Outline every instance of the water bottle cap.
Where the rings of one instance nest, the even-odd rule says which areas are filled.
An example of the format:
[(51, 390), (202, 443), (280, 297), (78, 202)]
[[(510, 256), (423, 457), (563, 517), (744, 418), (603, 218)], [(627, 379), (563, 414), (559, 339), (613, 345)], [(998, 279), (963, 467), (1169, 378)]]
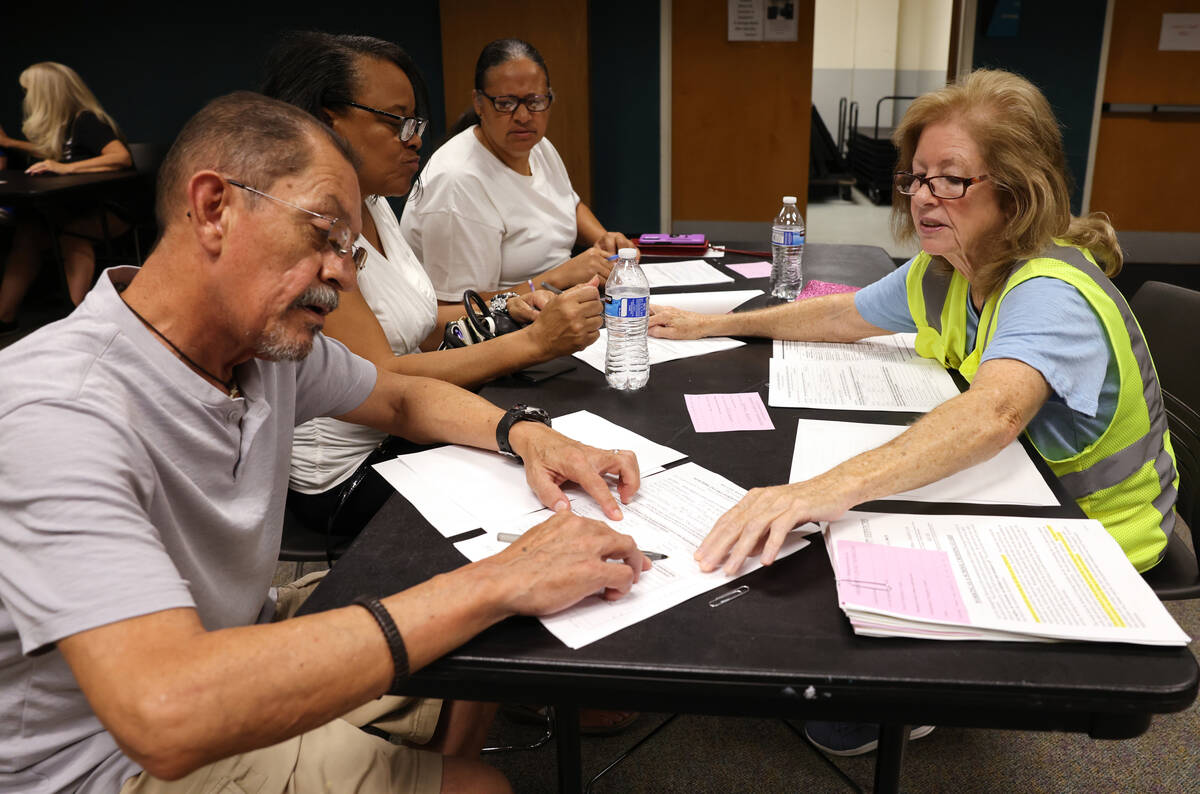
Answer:
[(636, 259), (638, 255), (638, 250), (635, 248), (622, 248), (618, 250), (618, 256), (623, 259)]
[(797, 200), (795, 196), (784, 196), (782, 200), (784, 204), (796, 204)]

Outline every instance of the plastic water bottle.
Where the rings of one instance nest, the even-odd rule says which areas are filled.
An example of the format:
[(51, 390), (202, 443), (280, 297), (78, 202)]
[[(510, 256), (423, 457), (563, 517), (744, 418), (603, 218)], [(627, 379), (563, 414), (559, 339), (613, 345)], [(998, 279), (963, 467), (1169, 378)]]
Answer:
[(790, 301), (796, 298), (803, 286), (802, 261), (806, 230), (804, 221), (796, 206), (796, 197), (784, 195), (782, 208), (774, 220), (772, 230), (772, 256), (771, 293), (773, 297)]
[(640, 389), (647, 384), (649, 375), (647, 339), (649, 291), (648, 280), (636, 260), (637, 250), (633, 248), (621, 248), (618, 253), (619, 260), (611, 272), (606, 283), (605, 324), (608, 338), (604, 372), (608, 383), (614, 389), (629, 391)]

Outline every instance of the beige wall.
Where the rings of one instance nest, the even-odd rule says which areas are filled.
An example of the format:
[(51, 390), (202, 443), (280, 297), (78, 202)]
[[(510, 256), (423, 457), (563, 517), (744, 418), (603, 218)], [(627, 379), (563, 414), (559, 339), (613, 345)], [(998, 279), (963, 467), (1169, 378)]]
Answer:
[[(1200, 113), (1123, 114), (1103, 113), (1100, 120), (1089, 209), (1108, 213), (1119, 231), (1200, 232), (1200, 213), (1197, 209), (1197, 187), (1200, 183)], [(1105, 103), (1200, 105), (1200, 52), (1157, 50), (1163, 12), (1200, 12), (1200, 3), (1195, 0), (1115, 0), (1114, 5), (1103, 99)]]
[(802, 206), (807, 195), (813, 47), (813, 0), (797, 0), (798, 42), (727, 42), (727, 2), (723, 0), (675, 0), (672, 11), (671, 172), (672, 217), (677, 220), (698, 221), (768, 222), (777, 212), (782, 194), (796, 195)]

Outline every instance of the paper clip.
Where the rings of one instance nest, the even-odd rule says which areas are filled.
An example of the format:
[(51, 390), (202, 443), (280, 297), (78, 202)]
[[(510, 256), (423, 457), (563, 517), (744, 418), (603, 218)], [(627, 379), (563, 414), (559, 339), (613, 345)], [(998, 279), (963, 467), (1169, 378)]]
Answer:
[(733, 590), (725, 592), (709, 601), (710, 608), (715, 608), (727, 603), (743, 595), (749, 591), (749, 586), (743, 585)]
[(836, 579), (837, 584), (845, 584), (863, 589), (887, 592), (891, 590), (891, 586), (888, 583), (869, 580), (845, 579)]

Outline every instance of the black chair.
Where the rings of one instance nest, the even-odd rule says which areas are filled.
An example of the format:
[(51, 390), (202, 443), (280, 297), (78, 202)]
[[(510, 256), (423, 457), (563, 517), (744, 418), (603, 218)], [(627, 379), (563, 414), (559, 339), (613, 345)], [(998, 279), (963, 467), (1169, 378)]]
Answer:
[(109, 203), (109, 208), (131, 226), (129, 231), (134, 247), (133, 256), (137, 265), (143, 264), (146, 253), (157, 236), (157, 224), (154, 210), (158, 169), (165, 154), (164, 148), (160, 144), (142, 142), (127, 144), (137, 176), (133, 182), (120, 196)]
[[(1195, 528), (1200, 524), (1197, 494), (1200, 488), (1200, 370), (1197, 366), (1195, 335), (1200, 326), (1200, 292), (1161, 282), (1149, 281), (1141, 286), (1130, 303), (1145, 336), (1153, 358), (1162, 390), (1165, 411), (1180, 478), (1177, 513), (1187, 528), (1180, 530), (1171, 538), (1162, 561), (1143, 576), (1162, 600), (1170, 600), (1200, 597), (1200, 550), (1196, 550)], [(1182, 535), (1190, 533), (1193, 549), (1187, 548)]]
[(280, 550), (278, 558), (279, 562), (290, 562), (297, 563), (294, 578), (299, 578), (303, 563), (322, 562), (331, 567), (349, 546), (350, 540), (320, 532), (311, 529), (289, 509), (285, 509)]

